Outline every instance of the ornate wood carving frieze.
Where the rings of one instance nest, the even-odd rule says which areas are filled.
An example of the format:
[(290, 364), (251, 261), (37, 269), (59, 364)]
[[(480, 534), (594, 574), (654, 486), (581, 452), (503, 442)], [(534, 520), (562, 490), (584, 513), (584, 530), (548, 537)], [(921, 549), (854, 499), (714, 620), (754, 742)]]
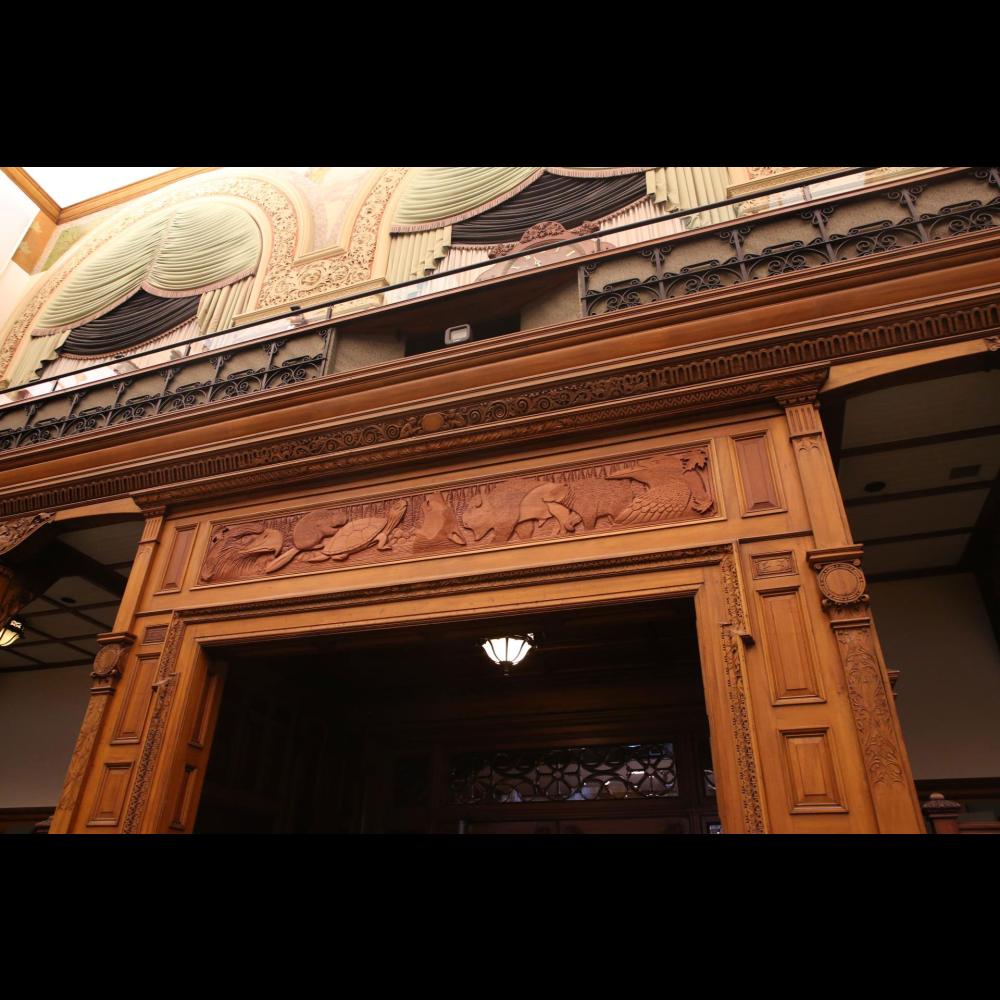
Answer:
[(440, 489), (430, 492), (314, 508), (308, 510), (215, 525), (198, 577), (204, 584), (330, 569), (342, 564), (352, 566), (552, 538), (578, 536), (600, 530), (669, 523), (709, 517), (716, 513), (710, 449), (707, 444), (642, 455), (625, 461), (600, 463)]
[[(517, 440), (546, 437), (578, 429), (738, 403), (818, 388), (826, 376), (824, 363), (949, 339), (973, 337), (1000, 326), (1000, 299), (961, 308), (887, 320), (867, 326), (849, 326), (769, 340), (764, 344), (702, 350), (597, 376), (590, 375), (513, 392), (499, 392), (448, 407), (432, 407), (344, 424), (307, 435), (290, 435), (265, 444), (232, 445), (192, 457), (154, 461), (137, 468), (77, 477), (71, 482), (10, 492), (0, 500), (0, 517), (144, 492), (149, 503), (179, 501), (274, 483), (328, 476), (343, 470)], [(778, 369), (799, 366), (798, 370), (779, 375)], [(298, 463), (298, 468), (276, 468), (281, 463)], [(803, 372), (802, 363), (815, 364)]]

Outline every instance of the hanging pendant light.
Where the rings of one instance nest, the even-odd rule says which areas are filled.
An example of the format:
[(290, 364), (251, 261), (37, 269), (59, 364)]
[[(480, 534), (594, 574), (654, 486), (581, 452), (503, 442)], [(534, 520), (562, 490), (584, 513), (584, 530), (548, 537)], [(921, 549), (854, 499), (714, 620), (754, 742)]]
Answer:
[(10, 646), (23, 637), (24, 631), (23, 623), (14, 619), (10, 619), (0, 630), (0, 648), (5, 648)]
[(492, 662), (498, 666), (503, 667), (504, 675), (508, 676), (511, 667), (518, 665), (527, 655), (535, 645), (535, 638), (533, 633), (528, 633), (521, 635), (517, 635), (487, 639), (482, 642), (482, 647)]

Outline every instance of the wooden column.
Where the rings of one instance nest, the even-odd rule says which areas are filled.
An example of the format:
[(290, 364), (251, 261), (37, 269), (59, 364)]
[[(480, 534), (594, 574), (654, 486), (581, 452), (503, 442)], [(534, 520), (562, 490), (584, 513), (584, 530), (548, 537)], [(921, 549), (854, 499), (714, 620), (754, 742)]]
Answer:
[(97, 641), (102, 647), (95, 657), (91, 694), (57, 808), (51, 821), (50, 834), (71, 832), (84, 783), (94, 759), (99, 737), (119, 680), (125, 671), (129, 650), (136, 638), (129, 630), (146, 580), (163, 523), (164, 508), (160, 507), (144, 512), (145, 524), (125, 590), (116, 617), (114, 631), (97, 636)]
[(778, 397), (785, 411), (815, 545), (806, 558), (817, 574), (823, 607), (836, 640), (855, 726), (880, 833), (921, 833), (925, 830), (887, 672), (868, 605), (866, 582), (861, 566), (862, 547), (853, 541), (815, 398), (801, 395)]

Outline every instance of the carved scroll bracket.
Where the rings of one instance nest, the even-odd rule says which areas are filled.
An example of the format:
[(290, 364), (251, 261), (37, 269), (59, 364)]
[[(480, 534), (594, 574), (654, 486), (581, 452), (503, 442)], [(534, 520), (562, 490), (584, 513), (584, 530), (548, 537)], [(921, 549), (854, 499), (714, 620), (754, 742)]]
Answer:
[(4, 555), (19, 545), (41, 528), (53, 520), (54, 513), (43, 511), (25, 517), (10, 519), (0, 523), (0, 555)]
[(121, 675), (123, 664), (129, 648), (135, 642), (136, 636), (128, 632), (112, 632), (99, 635), (96, 640), (102, 647), (95, 656), (94, 667), (90, 677), (95, 681), (91, 688), (91, 693), (97, 695), (111, 695)]

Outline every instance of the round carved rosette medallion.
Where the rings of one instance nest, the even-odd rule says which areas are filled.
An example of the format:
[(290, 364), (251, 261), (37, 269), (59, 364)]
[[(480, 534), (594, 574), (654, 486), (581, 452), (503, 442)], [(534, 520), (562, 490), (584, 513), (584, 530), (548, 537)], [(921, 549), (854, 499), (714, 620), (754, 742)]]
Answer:
[(840, 605), (851, 605), (860, 601), (865, 597), (866, 579), (860, 568), (847, 562), (837, 562), (826, 565), (820, 572), (818, 578), (819, 587), (825, 598), (832, 603)]
[(94, 662), (94, 668), (91, 675), (94, 680), (107, 681), (120, 675), (119, 667), (125, 650), (121, 644), (111, 643), (102, 647), (96, 655)]

